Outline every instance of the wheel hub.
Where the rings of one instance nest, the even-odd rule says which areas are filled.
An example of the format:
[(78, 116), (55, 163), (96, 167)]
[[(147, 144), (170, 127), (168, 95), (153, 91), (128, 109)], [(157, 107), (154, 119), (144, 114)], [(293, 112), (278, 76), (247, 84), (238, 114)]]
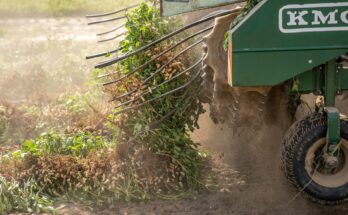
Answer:
[(343, 185), (348, 182), (348, 161), (345, 156), (348, 156), (348, 142), (344, 139), (339, 150), (337, 150), (337, 155), (325, 155), (324, 150), (326, 143), (326, 139), (322, 138), (312, 145), (308, 152), (306, 156), (305, 164), (305, 168), (308, 174), (312, 179), (315, 182), (320, 185), (327, 187), (338, 187)]
[(328, 169), (336, 169), (339, 165), (339, 159), (335, 156), (328, 156), (325, 161), (325, 167)]

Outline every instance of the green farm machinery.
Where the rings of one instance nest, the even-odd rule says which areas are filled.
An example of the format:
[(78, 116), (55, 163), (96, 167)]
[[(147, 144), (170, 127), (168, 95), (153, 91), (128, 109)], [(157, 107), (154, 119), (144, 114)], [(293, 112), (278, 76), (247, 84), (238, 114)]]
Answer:
[(342, 1), (329, 2), (325, 1), (273, 1), (269, 0), (260, 2), (246, 17), (229, 32), (229, 85), (240, 87), (273, 86), (287, 81), (299, 94), (310, 93), (321, 96), (316, 105), (317, 111), (313, 114), (293, 125), (284, 138), (283, 161), (283, 168), (288, 179), (298, 188), (309, 194), (313, 199), (326, 203), (338, 202), (347, 198), (348, 180), (347, 146), (348, 123), (345, 116), (341, 116), (335, 105), (335, 96), (348, 89), (348, 70), (345, 66), (348, 41), (347, 33), (348, 27), (348, 2)]
[[(232, 88), (242, 91), (255, 91), (265, 94), (274, 86), (285, 83), (291, 91), (299, 95), (312, 93), (317, 96), (314, 113), (295, 123), (286, 134), (283, 141), (282, 167), (288, 180), (302, 192), (306, 193), (312, 200), (326, 204), (334, 204), (348, 200), (348, 121), (346, 116), (342, 115), (335, 106), (336, 95), (342, 94), (348, 87), (348, 1), (344, 0), (329, 1), (325, 0), (270, 0), (239, 2), (232, 0), (161, 0), (160, 4), (162, 16), (170, 16), (202, 9), (218, 7), (215, 11), (204, 14), (202, 18), (138, 49), (125, 54), (108, 59), (98, 64), (97, 68), (107, 67), (146, 50), (155, 45), (193, 27), (215, 20), (215, 24), (193, 33), (177, 43), (181, 44), (192, 38), (199, 37), (208, 32), (209, 34), (186, 48), (183, 52), (188, 50), (202, 42), (206, 43), (204, 58), (186, 70), (198, 67), (210, 66), (216, 73), (214, 78), (224, 82)], [(134, 104), (134, 95), (130, 100), (122, 101), (118, 107), (123, 106), (119, 113), (138, 108), (149, 101)], [(149, 65), (159, 55), (134, 70), (131, 74), (121, 75), (103, 85), (109, 85), (117, 83)], [(192, 74), (192, 79), (181, 87), (174, 89), (167, 94), (180, 90), (190, 85), (195, 78), (201, 75), (205, 72)], [(90, 56), (87, 58), (95, 58), (117, 53), (118, 49)], [(126, 98), (136, 91), (131, 90), (113, 100)], [(172, 50), (179, 45), (176, 44), (163, 51)], [(108, 16), (111, 14), (104, 14), (95, 17)], [(114, 30), (110, 30), (101, 34), (107, 34)], [(108, 73), (101, 77), (113, 75)], [(223, 47), (225, 43), (226, 52)]]

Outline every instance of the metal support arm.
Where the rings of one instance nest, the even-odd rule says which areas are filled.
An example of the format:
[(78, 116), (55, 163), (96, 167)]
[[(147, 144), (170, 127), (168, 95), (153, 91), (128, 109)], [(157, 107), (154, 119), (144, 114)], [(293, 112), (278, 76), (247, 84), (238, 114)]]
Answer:
[(326, 63), (325, 68), (325, 88), (324, 92), (325, 100), (325, 111), (327, 115), (327, 142), (328, 144), (327, 151), (329, 155), (333, 155), (337, 147), (337, 145), (340, 141), (340, 116), (339, 112), (335, 106), (335, 99), (337, 92), (337, 79), (338, 69), (336, 59), (334, 59)]

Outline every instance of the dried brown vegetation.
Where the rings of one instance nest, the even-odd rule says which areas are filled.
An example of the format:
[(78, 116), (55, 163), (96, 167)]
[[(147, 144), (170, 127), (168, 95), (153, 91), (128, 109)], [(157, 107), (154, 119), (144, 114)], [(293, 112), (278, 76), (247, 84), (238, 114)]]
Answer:
[[(85, 194), (74, 198), (83, 198), (79, 200), (93, 200), (98, 199), (97, 204), (105, 204), (113, 200), (131, 199), (138, 200), (149, 198), (150, 193), (152, 196), (161, 195), (165, 195), (174, 189), (179, 190), (181, 186), (178, 177), (180, 174), (180, 169), (176, 166), (172, 164), (171, 159), (166, 156), (152, 153), (146, 145), (122, 144), (113, 149), (106, 150), (102, 153), (91, 152), (86, 158), (80, 159), (70, 155), (48, 155), (40, 157), (28, 156), (24, 160), (5, 162), (0, 166), (0, 174), (9, 180), (13, 179), (23, 183), (29, 180), (33, 179), (48, 193), (56, 197), (60, 197), (69, 193), (83, 193)], [(86, 197), (88, 193), (95, 193), (97, 196)]]

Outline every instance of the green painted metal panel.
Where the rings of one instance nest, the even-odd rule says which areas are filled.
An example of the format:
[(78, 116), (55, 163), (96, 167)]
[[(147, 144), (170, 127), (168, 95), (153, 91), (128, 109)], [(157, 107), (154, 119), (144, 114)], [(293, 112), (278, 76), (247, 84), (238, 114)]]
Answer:
[(348, 90), (348, 68), (343, 68), (339, 70), (338, 76), (337, 80), (338, 78), (338, 85), (337, 87), (339, 91)]
[(324, 66), (326, 66), (325, 73), (325, 88), (324, 92), (325, 100), (325, 106), (329, 106), (334, 107), (335, 105), (335, 99), (337, 92), (337, 75), (338, 71), (337, 69), (336, 60), (334, 59), (335, 60), (331, 60)]
[(162, 16), (168, 16), (189, 12), (196, 10), (214, 7), (220, 6), (236, 2), (241, 2), (238, 0), (161, 0), (161, 10)]
[[(295, 83), (299, 86), (295, 87), (299, 93), (312, 93), (312, 92), (316, 93), (320, 91), (322, 95), (325, 91), (325, 80), (325, 69), (321, 70), (318, 69), (314, 70), (306, 71), (295, 78)], [(335, 80), (335, 89), (337, 92), (341, 92), (347, 90), (348, 90), (348, 68), (340, 68), (337, 70), (339, 71), (334, 74), (336, 75)]]
[(334, 107), (326, 107), (325, 110), (327, 114), (327, 141), (329, 144), (328, 149), (328, 153), (333, 154), (336, 150), (337, 149), (336, 146), (340, 141), (341, 137), (340, 136), (340, 115), (338, 109)]
[[(298, 86), (296, 88), (299, 94), (300, 93), (310, 93), (315, 92), (321, 90), (320, 87), (318, 90), (318, 81), (317, 75), (321, 76), (321, 73), (315, 72), (314, 72), (311, 70), (310, 70), (299, 75), (299, 76), (295, 78), (295, 82), (297, 81)], [(323, 81), (320, 85), (321, 86), (323, 85)], [(321, 79), (323, 78), (319, 79), (319, 80), (323, 80)]]
[(232, 81), (229, 83), (233, 86), (272, 86), (281, 83), (322, 64), (336, 57), (348, 52), (348, 0), (337, 0), (333, 3), (328, 0), (264, 0), (255, 7), (242, 22), (230, 31), (230, 41), (232, 49), (231, 62)]

